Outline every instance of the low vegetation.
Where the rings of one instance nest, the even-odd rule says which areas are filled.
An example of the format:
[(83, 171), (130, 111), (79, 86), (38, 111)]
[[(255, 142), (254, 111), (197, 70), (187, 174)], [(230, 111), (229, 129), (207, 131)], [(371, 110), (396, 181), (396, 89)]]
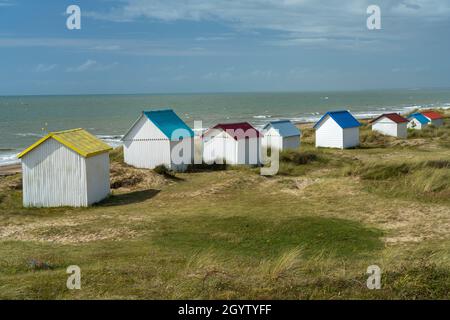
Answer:
[[(141, 170), (122, 164), (120, 148), (111, 154), (111, 183), (114, 189), (110, 198), (90, 208), (22, 209), (20, 175), (0, 178), (0, 298), (9, 299), (33, 298), (38, 299), (279, 299), (447, 299), (450, 295), (450, 148), (446, 147), (450, 130), (449, 126), (437, 129), (432, 135), (403, 140), (397, 140), (370, 133), (367, 127), (362, 128), (363, 147), (349, 150), (315, 149), (312, 129), (304, 128), (301, 149), (281, 153), (280, 174), (274, 177), (260, 177), (258, 168), (201, 165), (174, 175), (165, 169)], [(382, 290), (368, 290), (366, 269), (369, 265), (379, 265), (382, 271)], [(82, 272), (82, 289), (70, 291), (66, 287), (68, 265), (79, 265)]]
[(396, 162), (388, 164), (383, 164), (376, 162), (372, 162), (364, 163), (349, 170), (347, 173), (351, 175), (356, 175), (362, 179), (369, 190), (383, 194), (389, 197), (402, 197), (408, 199), (420, 199), (425, 202), (450, 202), (450, 161), (444, 160), (410, 161), (408, 162)]

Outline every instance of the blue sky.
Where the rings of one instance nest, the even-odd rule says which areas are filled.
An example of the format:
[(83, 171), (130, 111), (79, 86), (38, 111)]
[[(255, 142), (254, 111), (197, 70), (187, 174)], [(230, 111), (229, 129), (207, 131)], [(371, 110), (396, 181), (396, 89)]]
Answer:
[[(249, 0), (245, 1), (221, 0), (88, 0), (81, 1), (49, 0), (32, 1), (21, 0), (0, 0), (0, 68), (2, 75), (0, 94), (60, 94), (194, 92), (353, 90), (388, 88), (450, 87), (450, 0)], [(72, 4), (80, 5), (82, 12), (82, 30), (68, 30), (66, 26), (66, 7)], [(371, 3), (381, 7), (382, 29), (369, 31), (366, 26), (367, 8)]]

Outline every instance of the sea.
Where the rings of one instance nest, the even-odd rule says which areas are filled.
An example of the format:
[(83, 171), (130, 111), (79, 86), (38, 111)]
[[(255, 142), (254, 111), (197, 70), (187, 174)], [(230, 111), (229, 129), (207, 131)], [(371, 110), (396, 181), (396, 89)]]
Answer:
[(324, 112), (331, 110), (349, 110), (358, 118), (370, 118), (385, 112), (407, 113), (414, 109), (427, 108), (450, 108), (450, 88), (448, 89), (419, 89), (381, 90), (338, 92), (228, 93), (188, 94), (145, 94), (123, 95), (85, 95), (35, 96), (0, 96), (0, 165), (14, 164), (19, 162), (16, 156), (22, 150), (42, 137), (48, 132), (76, 128), (84, 128), (114, 147), (119, 146), (122, 135), (127, 131), (143, 110), (153, 110), (171, 108), (190, 126), (194, 128), (194, 121), (201, 121), (201, 126), (196, 125), (196, 134), (217, 123), (241, 121), (248, 121), (259, 129), (271, 120), (289, 119), (295, 122), (316, 122)]

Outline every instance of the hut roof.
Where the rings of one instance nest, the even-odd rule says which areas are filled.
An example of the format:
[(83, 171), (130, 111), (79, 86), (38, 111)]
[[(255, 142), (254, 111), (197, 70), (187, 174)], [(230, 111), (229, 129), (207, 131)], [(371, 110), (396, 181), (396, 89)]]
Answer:
[[(180, 138), (193, 137), (194, 133), (190, 127), (180, 118), (178, 116), (173, 110), (169, 109), (160, 110), (144, 111), (142, 113), (147, 119), (157, 126), (160, 131), (170, 140)], [(139, 121), (142, 118), (140, 117), (123, 136), (122, 141), (130, 133), (133, 128)], [(175, 136), (172, 135), (175, 133)]]
[(424, 112), (421, 112), (424, 116), (432, 120), (434, 120), (443, 119), (443, 115), (440, 114), (440, 113), (433, 111), (428, 111)]
[(186, 124), (171, 108), (166, 110), (146, 111), (142, 112), (146, 117), (156, 125), (169, 139), (173, 139), (172, 135), (178, 130), (183, 129), (180, 134), (176, 134), (176, 138), (184, 137), (193, 137), (194, 133), (190, 127), (186, 125)]
[(56, 132), (52, 132), (48, 134), (30, 146), (19, 154), (18, 157), (19, 159), (49, 139), (52, 138), (84, 157), (89, 157), (105, 152), (112, 150), (112, 147), (102, 141), (90, 133), (83, 129), (79, 128), (70, 130)]
[(280, 120), (278, 121), (272, 121), (265, 125), (264, 130), (269, 129), (267, 128), (271, 127), (275, 129), (279, 131), (280, 136), (284, 137), (299, 136), (301, 133), (299, 129), (289, 120)]
[(422, 113), (414, 113), (416, 114), (412, 114), (409, 118), (409, 119), (414, 118), (418, 120), (421, 124), (426, 124), (431, 121), (425, 117)]
[(396, 113), (385, 113), (376, 118), (371, 121), (371, 123), (374, 123), (379, 120), (385, 117), (391, 120), (396, 123), (404, 123), (408, 122), (408, 120)]
[(247, 137), (251, 138), (256, 137), (262, 137), (261, 133), (250, 124), (247, 122), (242, 122), (238, 123), (232, 123), (218, 124), (204, 133), (204, 135), (208, 133), (210, 130), (217, 129), (222, 130), (226, 132), (232, 136), (235, 140), (239, 140)]
[(314, 128), (318, 128), (316, 127), (327, 117), (325, 116), (329, 116), (343, 129), (357, 127), (361, 126), (361, 124), (355, 119), (351, 113), (345, 110), (341, 110), (339, 111), (332, 111), (328, 112), (322, 116), (322, 117), (314, 126)]

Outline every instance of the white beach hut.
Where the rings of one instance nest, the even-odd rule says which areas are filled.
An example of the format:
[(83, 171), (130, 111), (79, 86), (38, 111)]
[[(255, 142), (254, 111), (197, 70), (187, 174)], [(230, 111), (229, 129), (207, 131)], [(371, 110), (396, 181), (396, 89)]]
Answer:
[(100, 201), (109, 195), (110, 191), (109, 172), (109, 152), (112, 148), (91, 134), (82, 129), (70, 130), (50, 133), (35, 143), (18, 155), (22, 163), (23, 189), (23, 203), (25, 207), (57, 207), (61, 206), (84, 207)]
[(420, 113), (413, 113), (408, 119), (409, 121), (407, 127), (410, 129), (420, 130), (425, 127), (430, 123), (430, 120)]
[(277, 149), (281, 151), (288, 149), (298, 149), (300, 145), (300, 141), (301, 133), (299, 129), (289, 120), (281, 120), (279, 121), (271, 121), (263, 128), (262, 132), (263, 136), (262, 141), (262, 147), (265, 148)]
[(203, 158), (206, 163), (221, 163), (225, 160), (227, 164), (235, 165), (242, 164), (259, 164), (260, 162), (261, 133), (247, 122), (238, 123), (219, 124), (211, 128), (204, 133), (202, 137), (203, 141)]
[(189, 164), (193, 163), (194, 139), (194, 133), (176, 114), (173, 110), (159, 110), (155, 111), (144, 111), (124, 136), (122, 140), (124, 144), (124, 162), (138, 168), (145, 168), (152, 169), (159, 165), (163, 165), (172, 170), (179, 171), (184, 171)]
[(429, 124), (430, 124), (436, 127), (439, 127), (444, 125), (444, 119), (443, 115), (437, 112), (433, 111), (425, 111), (420, 113), (427, 118), (430, 122)]
[(315, 141), (316, 147), (341, 148), (341, 149), (354, 147), (359, 145), (359, 131), (360, 123), (347, 111), (332, 111), (327, 113), (315, 124), (314, 128), (316, 131), (315, 136), (316, 143)]
[(376, 131), (385, 135), (406, 139), (407, 137), (407, 128), (408, 120), (396, 113), (387, 113), (383, 114), (371, 121), (373, 131)]

